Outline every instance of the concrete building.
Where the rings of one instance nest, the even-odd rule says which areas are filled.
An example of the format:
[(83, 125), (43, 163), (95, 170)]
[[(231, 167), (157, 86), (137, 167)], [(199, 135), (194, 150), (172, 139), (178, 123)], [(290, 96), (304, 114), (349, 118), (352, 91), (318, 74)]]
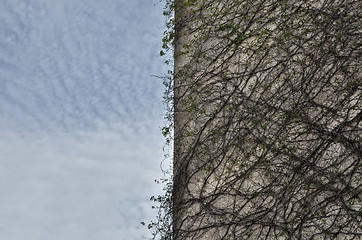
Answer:
[(266, 0), (245, 1), (225, 0), (213, 0), (183, 1), (175, 1), (175, 21), (176, 39), (175, 43), (174, 112), (175, 129), (174, 178), (174, 239), (358, 239), (362, 236), (361, 195), (361, 184), (362, 88), (361, 77), (362, 36), (360, 27), (362, 12), (359, 1), (310, 1), (294, 0), (288, 1)]

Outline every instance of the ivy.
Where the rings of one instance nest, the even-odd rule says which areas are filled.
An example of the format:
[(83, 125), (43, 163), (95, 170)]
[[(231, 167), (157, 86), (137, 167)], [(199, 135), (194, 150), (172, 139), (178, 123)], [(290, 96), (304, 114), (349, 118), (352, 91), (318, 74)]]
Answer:
[(157, 222), (143, 225), (150, 228), (155, 239), (277, 239), (357, 239), (362, 236), (361, 227), (361, 172), (362, 149), (361, 140), (362, 78), (361, 74), (362, 38), (359, 26), (362, 21), (361, 9), (359, 1), (245, 0), (164, 0), (167, 26), (162, 42), (161, 56), (172, 56), (165, 62), (171, 66), (176, 63), (177, 67), (164, 78), (166, 112), (165, 125), (161, 130), (173, 152), (174, 163), (165, 180), (158, 183), (165, 185), (165, 194), (151, 199), (158, 211)]

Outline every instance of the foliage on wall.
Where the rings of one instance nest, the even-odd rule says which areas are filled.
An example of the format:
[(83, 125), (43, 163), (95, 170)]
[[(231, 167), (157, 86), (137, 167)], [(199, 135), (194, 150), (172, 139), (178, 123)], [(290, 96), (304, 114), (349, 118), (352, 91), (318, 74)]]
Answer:
[(150, 223), (155, 239), (219, 239), (358, 239), (362, 236), (361, 165), (362, 155), (361, 141), (362, 133), (362, 76), (361, 72), (362, 54), (362, 6), (360, 1), (354, 0), (325, 1), (289, 0), (166, 0), (165, 14), (168, 18), (168, 29), (164, 34), (162, 55), (171, 50), (173, 54), (175, 69), (165, 80), (166, 90), (165, 101), (168, 105), (168, 124), (162, 129), (169, 142), (175, 142), (173, 179), (165, 182), (165, 195), (154, 200), (160, 202), (161, 213), (158, 223)]

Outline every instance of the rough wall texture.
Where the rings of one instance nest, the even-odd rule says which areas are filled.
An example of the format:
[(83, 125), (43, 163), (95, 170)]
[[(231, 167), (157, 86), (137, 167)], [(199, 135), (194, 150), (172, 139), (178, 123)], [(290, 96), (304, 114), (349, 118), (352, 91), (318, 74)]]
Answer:
[(175, 101), (174, 222), (174, 239), (360, 239), (362, 235), (361, 189), (362, 83), (361, 64), (362, 42), (361, 27), (362, 13), (360, 1), (286, 1), (262, 0), (246, 1), (224, 0), (200, 0), (196, 1), (176, 1), (176, 15), (175, 74), (174, 83)]

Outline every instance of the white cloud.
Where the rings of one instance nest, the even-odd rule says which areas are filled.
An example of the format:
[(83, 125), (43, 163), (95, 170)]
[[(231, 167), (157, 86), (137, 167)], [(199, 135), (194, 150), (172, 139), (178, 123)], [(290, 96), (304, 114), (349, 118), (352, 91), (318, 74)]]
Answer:
[(1, 8), (0, 21), (5, 38), (0, 39), (0, 51), (1, 55), (0, 64), (2, 82), (0, 108), (0, 113), (5, 116), (6, 120), (21, 125), (26, 117), (28, 128), (62, 128), (68, 130), (87, 128), (109, 127), (109, 124), (125, 119), (154, 118), (161, 113), (159, 105), (155, 109), (155, 101), (159, 102), (163, 84), (149, 76), (160, 71), (161, 60), (155, 65), (160, 44), (161, 30), (156, 26), (162, 21), (155, 16), (160, 11), (150, 11), (153, 6), (151, 2), (145, 6), (143, 1), (116, 1), (112, 0), (102, 1), (46, 1), (42, 0), (32, 1), (7, 1)]
[(162, 139), (158, 129), (162, 122), (163, 108), (161, 103), (163, 87), (160, 80), (152, 78), (150, 74), (160, 74), (164, 68), (158, 56), (163, 23), (162, 4), (153, 7), (153, 1), (129, 0), (5, 0), (0, 2), (0, 91), (0, 212), (0, 239), (15, 240), (58, 240), (140, 239), (142, 234), (147, 234), (147, 230), (141, 227), (140, 221), (149, 220), (154, 214), (150, 207), (149, 197), (160, 192), (160, 187), (152, 181), (160, 176), (159, 164), (162, 159)]
[(107, 239), (140, 239), (143, 229), (139, 226), (139, 222), (151, 218), (150, 203), (148, 199), (150, 195), (159, 193), (160, 189), (151, 181), (160, 176), (158, 163), (162, 157), (161, 153), (154, 150), (161, 148), (160, 139), (148, 136), (142, 139), (131, 138), (126, 140), (120, 139), (117, 134), (110, 132), (84, 132), (71, 135), (63, 134), (42, 134), (20, 137), (16, 135), (7, 134), (6, 139), (0, 139), (0, 151), (2, 155), (0, 166), (1, 177), (0, 186), (1, 195), (0, 202), (0, 238), (9, 240), (26, 239), (99, 239), (104, 234)]

